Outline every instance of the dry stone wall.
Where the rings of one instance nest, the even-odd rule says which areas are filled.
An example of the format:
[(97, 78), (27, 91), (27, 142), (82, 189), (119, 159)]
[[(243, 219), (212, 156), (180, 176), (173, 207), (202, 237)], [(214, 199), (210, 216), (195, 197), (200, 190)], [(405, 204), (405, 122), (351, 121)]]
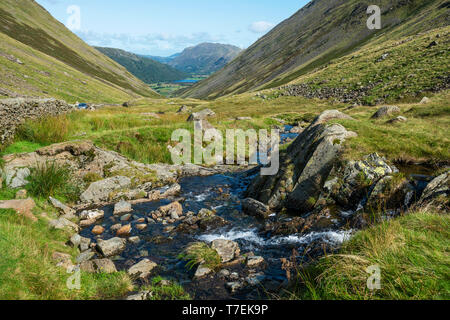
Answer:
[(17, 127), (27, 119), (35, 119), (47, 116), (55, 116), (74, 110), (75, 107), (61, 100), (48, 99), (13, 98), (15, 99), (0, 99), (0, 144), (3, 145), (14, 136)]

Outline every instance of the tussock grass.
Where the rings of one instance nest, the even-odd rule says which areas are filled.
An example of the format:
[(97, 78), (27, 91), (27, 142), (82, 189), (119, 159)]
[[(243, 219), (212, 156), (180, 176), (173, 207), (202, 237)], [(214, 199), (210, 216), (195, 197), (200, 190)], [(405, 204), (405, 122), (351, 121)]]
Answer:
[(0, 299), (13, 300), (17, 299), (32, 300), (57, 300), (80, 299), (110, 299), (122, 297), (132, 289), (131, 281), (124, 272), (113, 274), (101, 274), (97, 275), (81, 272), (81, 290), (69, 290), (65, 284), (70, 275), (65, 270), (56, 266), (51, 255), (56, 251), (71, 254), (74, 259), (77, 254), (75, 250), (63, 245), (69, 236), (64, 231), (50, 230), (46, 221), (41, 218), (35, 224), (9, 210), (0, 210)]
[[(450, 217), (446, 214), (438, 214), (430, 212), (415, 212), (394, 220), (388, 221), (357, 233), (349, 242), (345, 243), (339, 254), (323, 257), (315, 264), (300, 273), (297, 289), (289, 298), (294, 299), (399, 299), (450, 299), (450, 284), (448, 276), (450, 272)], [(372, 291), (367, 288), (367, 281), (369, 274), (364, 270), (371, 265), (378, 265), (381, 270), (381, 289)]]
[(176, 283), (170, 281), (166, 283), (163, 278), (158, 276), (152, 279), (150, 286), (145, 286), (140, 289), (142, 291), (150, 291), (151, 295), (150, 300), (160, 301), (163, 300), (192, 300), (189, 294), (185, 292), (182, 286)]
[(221, 264), (221, 260), (219, 255), (218, 255), (217, 251), (211, 248), (206, 244), (202, 242), (197, 242), (188, 246), (182, 254), (180, 254), (179, 258), (187, 262), (186, 266), (188, 269), (192, 269), (200, 264), (202, 264), (207, 267), (214, 270), (219, 268)]
[(35, 167), (31, 169), (31, 173), (28, 179), (29, 182), (26, 187), (30, 193), (32, 195), (38, 198), (42, 198), (46, 199), (51, 196), (55, 197), (59, 197), (71, 202), (77, 202), (80, 192), (80, 188), (73, 182), (73, 178), (70, 170), (66, 167), (62, 166), (55, 162), (48, 162), (46, 163), (38, 163)]

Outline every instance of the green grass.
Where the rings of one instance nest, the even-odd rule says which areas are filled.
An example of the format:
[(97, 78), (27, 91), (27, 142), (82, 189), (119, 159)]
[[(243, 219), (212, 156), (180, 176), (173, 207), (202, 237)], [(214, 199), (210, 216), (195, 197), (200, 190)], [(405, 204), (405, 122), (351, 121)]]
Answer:
[(190, 295), (184, 291), (183, 287), (176, 283), (171, 282), (165, 283), (164, 279), (158, 276), (152, 279), (150, 286), (145, 286), (140, 289), (142, 291), (151, 291), (151, 296), (148, 300), (154, 300), (158, 301), (165, 300), (191, 300)]
[(13, 154), (26, 153), (33, 152), (40, 148), (44, 146), (44, 145), (37, 143), (24, 140), (17, 140), (19, 141), (13, 143), (5, 148), (0, 154), (1, 155)]
[[(40, 217), (39, 222), (33, 223), (9, 210), (0, 210), (0, 299), (13, 300), (17, 299), (30, 300), (57, 300), (80, 299), (112, 299), (124, 297), (132, 288), (131, 282), (125, 273), (105, 274), (101, 275), (81, 273), (81, 290), (69, 290), (65, 284), (70, 275), (65, 270), (56, 266), (52, 258), (54, 251), (71, 254), (74, 260), (77, 254), (75, 250), (64, 245), (69, 235), (64, 232), (55, 230), (50, 230), (46, 221)], [(51, 208), (45, 207), (38, 210), (40, 212), (51, 210)]]
[(73, 182), (74, 180), (70, 169), (55, 162), (48, 162), (46, 163), (38, 163), (35, 168), (31, 168), (31, 174), (27, 179), (29, 182), (26, 187), (30, 194), (35, 197), (38, 198), (48, 199), (50, 196), (59, 198), (66, 201), (73, 203), (77, 202), (80, 194), (80, 187)]
[[(350, 300), (371, 299), (405, 300), (418, 299), (450, 299), (450, 282), (449, 278), (450, 270), (450, 217), (446, 214), (440, 214), (428, 212), (414, 212), (393, 220), (371, 227), (367, 230), (359, 231), (351, 240), (344, 244), (339, 254), (331, 255), (322, 258), (312, 266), (300, 272), (299, 281), (295, 290), (288, 298), (295, 299), (314, 299), (323, 300), (346, 299)], [(364, 270), (371, 265), (378, 265), (381, 270), (381, 289), (372, 291), (367, 288), (367, 281), (369, 274)]]
[(204, 266), (214, 270), (219, 268), (221, 264), (221, 260), (219, 255), (218, 255), (217, 251), (211, 248), (206, 244), (202, 242), (197, 242), (188, 246), (182, 254), (180, 254), (179, 258), (187, 262), (186, 266), (188, 269), (192, 269), (200, 264), (204, 265)]

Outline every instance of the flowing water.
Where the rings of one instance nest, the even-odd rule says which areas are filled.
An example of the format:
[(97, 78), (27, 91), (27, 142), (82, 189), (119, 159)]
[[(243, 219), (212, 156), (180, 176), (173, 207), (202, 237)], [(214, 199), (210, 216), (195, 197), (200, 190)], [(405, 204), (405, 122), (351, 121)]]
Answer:
[[(216, 175), (205, 177), (187, 177), (180, 180), (181, 193), (178, 198), (137, 204), (133, 206), (132, 231), (131, 236), (139, 236), (141, 241), (134, 244), (128, 242), (126, 250), (114, 260), (119, 270), (125, 270), (142, 259), (148, 258), (158, 264), (158, 274), (182, 284), (194, 299), (245, 299), (266, 298), (267, 294), (261, 287), (270, 287), (280, 288), (286, 280), (286, 271), (282, 269), (281, 259), (291, 257), (294, 248), (297, 253), (296, 263), (306, 262), (308, 258), (308, 249), (313, 244), (325, 245), (329, 248), (337, 247), (352, 236), (352, 231), (344, 227), (343, 221), (352, 216), (355, 212), (337, 211), (338, 218), (333, 226), (322, 232), (312, 232), (304, 234), (294, 234), (287, 236), (271, 236), (260, 231), (264, 228), (265, 222), (244, 214), (240, 202), (243, 198), (243, 193), (257, 172), (251, 171)], [(226, 239), (235, 241), (239, 244), (242, 255), (252, 252), (257, 256), (262, 256), (266, 261), (265, 267), (255, 274), (251, 274), (241, 263), (227, 268), (229, 271), (238, 273), (238, 278), (247, 283), (246, 288), (233, 295), (225, 287), (225, 283), (231, 281), (217, 276), (192, 281), (194, 271), (186, 268), (185, 263), (177, 257), (189, 243), (197, 241), (211, 242), (216, 239)], [(164, 230), (167, 226), (160, 223), (149, 224), (147, 229), (139, 232), (135, 226), (137, 218), (147, 218), (149, 213), (180, 198), (184, 212), (190, 211), (197, 213), (203, 208), (215, 210), (217, 215), (229, 222), (227, 226), (195, 234), (169, 233)], [(105, 211), (105, 218), (99, 222), (106, 230), (101, 239), (110, 239), (116, 235), (109, 228), (119, 222), (119, 218), (113, 215), (113, 204), (100, 209)], [(82, 236), (97, 240), (99, 239), (91, 234), (91, 228), (87, 228), (80, 232)], [(274, 215), (269, 220), (274, 221), (279, 218)]]

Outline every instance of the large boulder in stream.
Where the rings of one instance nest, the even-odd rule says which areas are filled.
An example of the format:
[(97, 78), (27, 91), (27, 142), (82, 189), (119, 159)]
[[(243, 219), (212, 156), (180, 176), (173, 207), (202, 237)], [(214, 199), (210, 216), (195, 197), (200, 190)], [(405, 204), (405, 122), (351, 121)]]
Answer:
[(324, 112), (314, 120), (312, 124), (300, 134), (297, 138), (288, 148), (286, 153), (280, 160), (280, 168), (278, 174), (271, 176), (260, 176), (254, 180), (247, 191), (246, 196), (268, 205), (270, 209), (276, 209), (287, 208), (302, 213), (306, 213), (312, 209), (322, 191), (323, 186), (335, 163), (342, 148), (343, 142), (348, 138), (356, 136), (356, 133), (348, 131), (340, 124), (334, 124), (328, 125), (326, 122), (332, 119), (351, 119), (350, 117), (336, 110), (330, 110)]
[(447, 172), (437, 177), (430, 182), (425, 189), (420, 199), (419, 203), (422, 205), (433, 205), (439, 207), (446, 207), (447, 211), (450, 203), (449, 199), (450, 189), (450, 171)]

